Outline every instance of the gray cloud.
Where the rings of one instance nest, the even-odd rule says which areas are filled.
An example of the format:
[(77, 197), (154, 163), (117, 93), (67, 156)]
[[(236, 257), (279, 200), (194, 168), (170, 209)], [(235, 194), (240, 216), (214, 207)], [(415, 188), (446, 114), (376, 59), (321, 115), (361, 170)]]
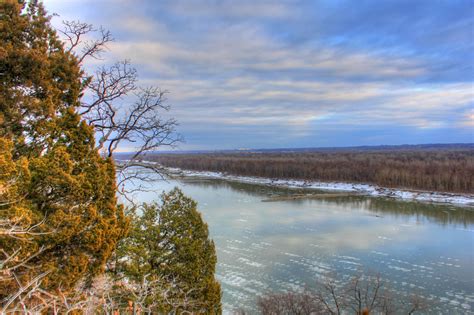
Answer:
[(352, 131), (353, 137), (346, 137), (355, 144), (384, 143), (382, 135), (387, 135), (386, 143), (423, 142), (472, 142), (474, 92), (472, 83), (473, 41), (468, 29), (473, 27), (472, 6), (462, 0), (451, 6), (445, 3), (394, 1), (379, 3), (369, 2), (295, 1), (159, 1), (119, 1), (74, 1), (62, 2), (47, 0), (45, 5), (62, 14), (104, 26), (112, 31), (117, 40), (111, 46), (105, 62), (127, 58), (139, 67), (142, 85), (157, 85), (170, 91), (169, 101), (173, 106), (172, 114), (181, 122), (181, 128), (191, 148), (228, 148), (232, 145), (260, 147), (277, 146), (348, 145), (342, 134)]

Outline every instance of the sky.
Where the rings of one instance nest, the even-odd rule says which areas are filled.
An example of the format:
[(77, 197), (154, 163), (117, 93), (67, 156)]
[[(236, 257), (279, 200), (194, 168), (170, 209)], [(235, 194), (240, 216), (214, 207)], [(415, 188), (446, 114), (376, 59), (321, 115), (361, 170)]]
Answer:
[(156, 86), (169, 91), (166, 103), (172, 107), (170, 113), (179, 123), (178, 130), (185, 140), (178, 148), (184, 150), (260, 148), (323, 147), (393, 144), (450, 143), (474, 142), (474, 2), (453, 0), (342, 1), (338, 0), (319, 1), (221, 0), (198, 1), (192, 0), (43, 0), (48, 12), (59, 14), (52, 20), (55, 26), (62, 20), (79, 20), (109, 29), (115, 38), (101, 60), (90, 63), (89, 68), (129, 58), (139, 71), (140, 86)]

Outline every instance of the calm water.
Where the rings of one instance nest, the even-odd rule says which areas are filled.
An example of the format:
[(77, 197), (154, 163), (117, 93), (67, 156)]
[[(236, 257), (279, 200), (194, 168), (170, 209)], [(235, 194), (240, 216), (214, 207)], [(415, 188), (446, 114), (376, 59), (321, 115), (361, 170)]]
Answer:
[[(447, 205), (433, 205), (364, 197), (345, 197), (322, 200), (293, 200), (273, 202), (261, 202), (270, 196), (291, 194), (296, 191), (210, 179), (189, 179), (179, 182), (157, 181), (153, 189), (159, 192), (178, 186), (189, 196), (196, 200), (199, 208), (209, 225), (210, 233), (216, 244), (218, 258), (217, 277), (222, 286), (224, 311), (229, 312), (241, 306), (252, 313), (257, 295), (270, 290), (298, 289), (310, 285), (327, 276), (335, 277), (343, 281), (360, 272), (380, 273), (388, 284), (403, 294), (416, 293), (434, 302), (430, 313), (457, 314), (473, 313), (474, 307), (474, 209), (467, 207), (460, 208)], [(149, 201), (159, 198), (156, 192), (141, 192), (134, 197), (139, 201)]]

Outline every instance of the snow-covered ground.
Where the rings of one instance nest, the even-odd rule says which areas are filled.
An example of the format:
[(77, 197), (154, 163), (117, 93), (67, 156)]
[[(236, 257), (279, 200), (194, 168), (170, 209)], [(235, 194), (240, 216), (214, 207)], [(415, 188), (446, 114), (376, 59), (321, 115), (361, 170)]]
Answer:
[(202, 171), (195, 171), (183, 170), (175, 168), (168, 168), (169, 172), (188, 177), (198, 177), (222, 179), (232, 181), (247, 183), (267, 185), (281, 187), (314, 189), (335, 191), (356, 192), (365, 195), (380, 197), (387, 197), (405, 200), (409, 200), (427, 202), (445, 203), (463, 205), (474, 205), (474, 194), (460, 194), (407, 190), (403, 190), (381, 187), (376, 185), (366, 184), (347, 183), (335, 182), (325, 182), (284, 179), (275, 179), (255, 177), (230, 175), (218, 172)]

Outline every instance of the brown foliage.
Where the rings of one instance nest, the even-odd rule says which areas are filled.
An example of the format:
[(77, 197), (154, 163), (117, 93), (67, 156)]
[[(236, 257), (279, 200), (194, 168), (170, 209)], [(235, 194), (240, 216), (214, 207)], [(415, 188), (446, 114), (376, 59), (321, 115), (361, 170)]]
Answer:
[(474, 189), (474, 150), (468, 148), (459, 150), (415, 150), (363, 151), (307, 152), (232, 153), (194, 154), (165, 154), (155, 155), (150, 158), (165, 166), (200, 171), (211, 171), (222, 172), (236, 175), (307, 180), (352, 182), (376, 184), (385, 187), (393, 187), (448, 192), (472, 193)]
[(115, 167), (112, 160), (100, 156), (95, 146), (93, 127), (87, 125), (77, 112), (83, 90), (82, 77), (83, 73), (76, 57), (65, 50), (50, 23), (50, 19), (42, 4), (37, 1), (9, 1), (0, 3), (0, 136), (0, 251), (0, 308), (4, 313), (15, 307), (40, 303), (41, 298), (29, 293), (43, 291), (47, 295), (54, 291), (71, 292), (79, 281), (88, 281), (101, 272), (120, 238), (124, 235), (127, 225), (122, 206), (117, 204), (116, 196)]

